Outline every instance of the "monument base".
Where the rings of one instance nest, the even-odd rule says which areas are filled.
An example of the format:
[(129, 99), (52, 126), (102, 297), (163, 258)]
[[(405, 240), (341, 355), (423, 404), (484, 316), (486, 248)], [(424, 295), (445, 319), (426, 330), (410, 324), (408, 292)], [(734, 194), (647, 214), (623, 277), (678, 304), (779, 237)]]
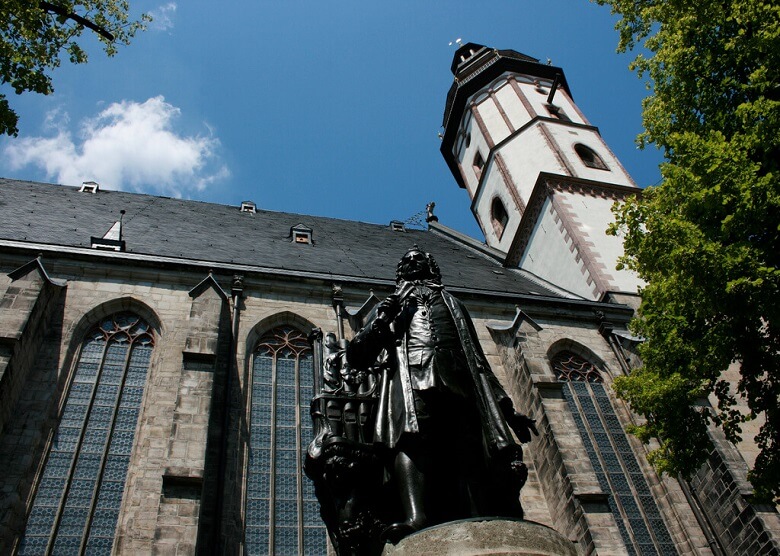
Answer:
[(460, 556), (485, 555), (520, 556), (579, 556), (580, 553), (575, 544), (549, 527), (534, 522), (508, 520), (504, 518), (481, 518), (447, 523), (422, 530), (403, 539), (396, 545), (387, 544), (381, 556), (456, 555)]

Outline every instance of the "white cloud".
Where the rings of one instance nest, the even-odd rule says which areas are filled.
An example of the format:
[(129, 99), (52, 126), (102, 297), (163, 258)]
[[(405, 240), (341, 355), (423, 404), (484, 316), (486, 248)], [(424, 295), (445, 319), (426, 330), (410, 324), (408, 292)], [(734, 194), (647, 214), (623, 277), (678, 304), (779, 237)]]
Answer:
[(177, 9), (177, 4), (174, 2), (170, 2), (161, 5), (155, 9), (150, 11), (149, 14), (152, 18), (152, 22), (148, 25), (152, 29), (163, 31), (171, 29), (174, 27), (173, 18)]
[(160, 193), (177, 197), (205, 189), (208, 185), (229, 175), (229, 171), (218, 159), (216, 152), (220, 142), (211, 133), (207, 136), (184, 136), (173, 130), (173, 121), (181, 113), (178, 108), (166, 102), (161, 95), (141, 103), (126, 101), (110, 104), (95, 117), (83, 121), (77, 138), (69, 131), (67, 114), (49, 113), (46, 118), (47, 126), (54, 134), (49, 137), (32, 137), (13, 140), (5, 149), (8, 164), (14, 171), (31, 164), (45, 170), (48, 178), (64, 184), (77, 185), (84, 181), (93, 180), (108, 188)]

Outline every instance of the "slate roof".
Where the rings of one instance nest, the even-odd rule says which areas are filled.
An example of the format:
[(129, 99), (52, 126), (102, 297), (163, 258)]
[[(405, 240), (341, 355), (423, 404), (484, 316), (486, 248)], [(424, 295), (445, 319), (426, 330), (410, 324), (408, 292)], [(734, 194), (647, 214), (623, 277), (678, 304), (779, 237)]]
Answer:
[[(91, 237), (102, 237), (120, 217), (120, 210), (126, 211), (123, 220), (123, 239), (126, 243), (126, 253), (140, 254), (223, 263), (234, 263), (275, 269), (347, 276), (362, 279), (394, 280), (396, 264), (402, 255), (415, 244), (434, 255), (441, 268), (444, 285), (493, 292), (558, 296), (540, 281), (524, 271), (504, 268), (496, 261), (470, 245), (436, 232), (423, 230), (392, 231), (389, 226), (329, 218), (262, 210), (258, 209), (255, 214), (240, 212), (239, 207), (116, 191), (102, 190), (95, 194), (79, 191), (77, 187), (64, 186), (0, 178), (0, 239), (58, 246), (91, 248)], [(313, 245), (295, 244), (290, 236), (291, 228), (299, 224), (312, 228)]]

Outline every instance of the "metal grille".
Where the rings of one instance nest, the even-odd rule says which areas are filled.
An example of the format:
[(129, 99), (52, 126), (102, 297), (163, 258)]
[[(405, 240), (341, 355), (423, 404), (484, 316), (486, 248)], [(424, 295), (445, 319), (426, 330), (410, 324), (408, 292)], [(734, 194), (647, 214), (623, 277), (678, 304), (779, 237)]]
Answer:
[(552, 361), (554, 371), (559, 380), (567, 383), (564, 394), (601, 488), (608, 495), (609, 505), (629, 555), (677, 555), (676, 549), (623, 429), (610, 401), (599, 370), (591, 363), (571, 352), (562, 352), (555, 356)]
[(143, 392), (154, 342), (153, 334), (148, 324), (132, 313), (118, 313), (106, 319), (88, 333), (83, 343), (74, 376), (37, 490), (18, 554), (111, 554)]
[(305, 448), (313, 437), (309, 413), (309, 404), (312, 397), (312, 362), (311, 348), (304, 334), (292, 327), (282, 325), (260, 338), (254, 354), (252, 378), (251, 437), (247, 492), (245, 550), (248, 555), (272, 554), (277, 555), (326, 554), (326, 530), (319, 516), (319, 507), (310, 481), (304, 478), (302, 473)]

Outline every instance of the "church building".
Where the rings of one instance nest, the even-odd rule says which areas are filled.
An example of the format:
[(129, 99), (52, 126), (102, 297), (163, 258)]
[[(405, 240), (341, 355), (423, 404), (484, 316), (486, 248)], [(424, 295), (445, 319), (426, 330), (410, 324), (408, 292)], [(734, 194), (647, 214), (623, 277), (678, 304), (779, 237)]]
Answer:
[(576, 544), (583, 555), (780, 555), (780, 520), (775, 506), (755, 503), (746, 473), (756, 454), (749, 441), (735, 447), (713, 429), (715, 448), (705, 465), (689, 480), (659, 476), (646, 461), (647, 448), (624, 430), (641, 418), (614, 396), (610, 383), (639, 363), (636, 338), (626, 328), (638, 304), (639, 278), (614, 266), (623, 249), (619, 238), (605, 235), (614, 202), (642, 192), (576, 104), (563, 70), (517, 52), (468, 43), (457, 49), (451, 68), (455, 80), (446, 98), (441, 152), (484, 234), (484, 243), (445, 226), (429, 211), (427, 229), (416, 229), (395, 221), (382, 225), (263, 210), (251, 201), (229, 206), (108, 190), (91, 181), (75, 187), (0, 178), (0, 555), (160, 554), (325, 555), (330, 547), (311, 481), (303, 474), (304, 455), (313, 435), (309, 404), (315, 394), (314, 357), (308, 337), (314, 328), (350, 340), (374, 307), (395, 289), (396, 263), (414, 245), (436, 257), (445, 287), (469, 308), (483, 352), (517, 409), (535, 420), (540, 434), (523, 447), (530, 476), (520, 495), (526, 519), (551, 527)]

